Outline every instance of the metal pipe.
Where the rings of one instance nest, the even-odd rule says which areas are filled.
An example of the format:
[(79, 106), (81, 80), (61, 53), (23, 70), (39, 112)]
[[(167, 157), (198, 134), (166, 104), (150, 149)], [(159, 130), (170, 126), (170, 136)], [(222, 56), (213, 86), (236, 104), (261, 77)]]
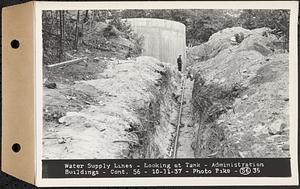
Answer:
[(179, 137), (180, 126), (181, 124), (182, 110), (184, 95), (185, 85), (184, 87), (185, 78), (186, 77), (182, 76), (181, 89), (181, 99), (179, 113), (178, 121), (176, 131), (175, 141), (174, 148), (173, 158), (175, 159), (177, 156), (178, 141)]
[(63, 65), (75, 63), (78, 63), (86, 59), (87, 58), (77, 58), (75, 59), (66, 61), (54, 64), (48, 65), (46, 66), (49, 68), (50, 68)]

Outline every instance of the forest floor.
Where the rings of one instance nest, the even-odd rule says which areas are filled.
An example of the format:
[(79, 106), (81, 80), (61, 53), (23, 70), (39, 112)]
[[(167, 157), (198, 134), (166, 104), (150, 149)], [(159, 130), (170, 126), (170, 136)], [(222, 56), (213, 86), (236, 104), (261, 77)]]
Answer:
[(77, 51), (72, 51), (68, 52), (71, 60), (78, 58), (82, 58), (84, 59), (80, 62), (72, 64), (68, 64), (51, 68), (44, 67), (44, 77), (47, 83), (51, 82), (68, 84), (73, 84), (77, 81), (96, 79), (106, 68), (107, 64), (110, 62), (124, 59), (122, 55), (115, 52), (99, 51), (101, 50), (93, 49), (82, 48)]

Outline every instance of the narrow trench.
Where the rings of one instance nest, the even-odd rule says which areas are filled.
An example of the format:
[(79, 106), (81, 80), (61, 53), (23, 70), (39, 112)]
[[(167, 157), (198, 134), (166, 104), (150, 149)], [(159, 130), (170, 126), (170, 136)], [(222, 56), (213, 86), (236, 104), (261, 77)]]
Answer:
[[(183, 73), (184, 81), (184, 87), (180, 87), (182, 80), (177, 80), (175, 89), (171, 81), (174, 76), (167, 72), (162, 74), (162, 80), (159, 84), (160, 86), (160, 92), (154, 92), (154, 94), (157, 98), (149, 103), (147, 110), (139, 110), (142, 124), (143, 123), (143, 128), (147, 128), (147, 132), (143, 132), (139, 137), (140, 141), (144, 141), (141, 148), (132, 149), (132, 153), (130, 156), (133, 158), (137, 157), (152, 158), (195, 158), (195, 149), (193, 148), (193, 144), (198, 137), (197, 128), (195, 128), (199, 125), (194, 123), (195, 110), (193, 96), (194, 80), (187, 78)], [(181, 118), (180, 115), (180, 109), (181, 99), (182, 103)], [(183, 91), (183, 96), (180, 95)], [(176, 142), (176, 137), (178, 138)]]
[[(141, 142), (143, 140), (143, 147), (138, 149), (132, 150), (133, 154), (132, 157), (157, 158), (195, 158), (195, 151), (192, 146), (197, 134), (195, 126), (198, 126), (193, 123), (193, 113), (194, 109), (193, 104), (193, 95), (194, 80), (186, 78), (184, 80), (184, 87), (180, 88), (181, 79), (177, 80), (176, 87), (171, 81), (174, 75), (167, 71), (166, 73), (162, 73), (162, 80), (160, 84), (160, 93), (155, 92), (155, 96), (158, 98), (149, 103), (149, 107), (147, 111), (141, 110), (142, 114), (140, 116), (145, 129), (146, 127), (148, 131), (139, 136)], [(179, 123), (181, 98), (183, 102), (182, 105), (180, 124)], [(183, 90), (183, 96), (180, 95)], [(179, 128), (178, 135), (176, 134)], [(186, 77), (184, 74), (182, 77)], [(176, 142), (176, 137), (178, 138)]]
[[(161, 64), (156, 71), (156, 79), (151, 81), (144, 90), (144, 98), (141, 98), (136, 104), (132, 104), (133, 109), (127, 112), (135, 119), (130, 120), (126, 119), (124, 123), (128, 124), (128, 127), (121, 131), (118, 127), (114, 132), (108, 130), (114, 129), (112, 122), (103, 122), (102, 117), (107, 119), (107, 115), (102, 114), (104, 106), (100, 105), (91, 107), (88, 105), (82, 112), (70, 114), (57, 121), (67, 126), (56, 128), (58, 134), (55, 138), (64, 138), (60, 142), (62, 147), (68, 144), (71, 152), (76, 153), (75, 149), (84, 147), (84, 142), (65, 141), (66, 136), (71, 136), (68, 138), (78, 138), (83, 141), (80, 137), (82, 131), (86, 132), (93, 137), (95, 144), (100, 143), (106, 143), (114, 148), (112, 151), (102, 152), (104, 158), (106, 154), (127, 159), (144, 159), (174, 158), (175, 153), (177, 158), (194, 158), (217, 157), (227, 157), (222, 146), (226, 146), (226, 140), (224, 136), (224, 131), (216, 123), (217, 118), (231, 108), (234, 100), (243, 90), (239, 85), (224, 87), (207, 83), (198, 75), (194, 76), (193, 80), (187, 79), (185, 73), (181, 76), (185, 77), (184, 87), (181, 120), (180, 124), (178, 124), (179, 113), (181, 101), (181, 89), (180, 85), (181, 79), (180, 75), (174, 67), (165, 66)], [(49, 149), (45, 150), (47, 158), (66, 150), (64, 148), (58, 149), (52, 145), (51, 141), (47, 141)], [(83, 84), (79, 85), (80, 87), (85, 86), (90, 90), (87, 86), (103, 87), (97, 83), (103, 83), (107, 82), (100, 79), (85, 82), (89, 85)], [(90, 130), (99, 121), (100, 137), (93, 136), (99, 136)], [(95, 149), (107, 149), (104, 147), (95, 145)], [(97, 151), (93, 156), (98, 157), (101, 151)], [(114, 97), (108, 100), (120, 100)], [(69, 126), (73, 124), (77, 130)], [(99, 114), (92, 113), (99, 110)], [(179, 136), (176, 135), (179, 128)], [(93, 116), (87, 115), (91, 112)], [(111, 123), (112, 128), (108, 127)], [(129, 101), (125, 103), (133, 103)], [(111, 112), (115, 113), (115, 109)], [(103, 131), (107, 131), (109, 135)], [(96, 91), (94, 95), (98, 94)]]
[[(216, 122), (219, 116), (225, 113), (232, 108), (232, 104), (236, 98), (240, 95), (244, 88), (235, 84), (231, 86), (223, 87), (212, 84), (206, 84), (199, 74), (192, 80), (186, 78), (184, 82), (184, 87), (176, 90), (181, 92), (183, 89), (183, 99), (180, 124), (177, 123), (180, 116), (180, 109), (181, 95), (177, 94), (177, 97), (173, 98), (174, 94), (170, 81), (172, 76), (167, 74), (164, 80), (161, 84), (161, 93), (155, 95), (159, 96), (158, 101), (150, 103), (151, 106), (146, 114), (152, 122), (145, 123), (148, 131), (144, 136), (142, 140), (146, 139), (144, 150), (144, 158), (199, 158), (216, 157), (235, 156), (235, 154), (228, 155), (226, 151), (226, 144), (225, 131)], [(178, 138), (176, 142), (176, 137)]]
[(185, 88), (183, 96), (184, 100), (183, 102), (181, 122), (182, 126), (180, 129), (180, 133), (178, 137), (178, 141), (177, 158), (194, 158), (195, 154), (194, 155), (194, 151), (192, 148), (192, 143), (195, 129), (194, 129), (192, 121), (192, 113), (193, 109), (192, 104), (192, 97), (193, 81), (186, 79), (185, 82)]

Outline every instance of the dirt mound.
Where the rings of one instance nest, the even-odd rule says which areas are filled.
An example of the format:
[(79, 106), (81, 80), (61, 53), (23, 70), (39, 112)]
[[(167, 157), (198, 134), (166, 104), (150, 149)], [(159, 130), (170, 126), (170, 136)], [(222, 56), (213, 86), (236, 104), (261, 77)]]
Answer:
[[(253, 30), (247, 30), (240, 28), (231, 28), (219, 32), (211, 36), (210, 40), (205, 44), (200, 47), (194, 47), (193, 53), (202, 51), (197, 51), (196, 48), (202, 49), (205, 45), (211, 49), (207, 55), (207, 60), (197, 61), (193, 66), (196, 76), (193, 93), (194, 117), (194, 123), (199, 132), (193, 145), (197, 157), (285, 157), (289, 156), (288, 139), (289, 126), (288, 105), (288, 53), (277, 53), (272, 45), (279, 40), (272, 34), (268, 33), (269, 29), (265, 28)], [(232, 45), (230, 39), (235, 33), (244, 32), (244, 40), (238, 44)]]
[[(271, 53), (278, 49), (284, 48), (284, 43), (280, 40), (273, 34), (271, 29), (267, 28), (261, 28), (252, 30), (248, 30), (240, 27), (236, 27), (232, 28), (228, 28), (220, 31), (212, 35), (209, 39), (209, 41), (198, 46), (192, 47), (188, 50), (189, 61), (192, 65), (194, 62), (205, 61), (216, 56), (223, 52), (223, 54), (230, 53), (237, 51), (245, 51), (252, 50), (257, 51), (266, 56)], [(234, 44), (232, 42), (232, 38), (234, 38), (236, 34), (243, 34), (243, 39), (240, 43)]]
[(96, 79), (84, 81), (76, 81), (74, 85), (58, 85), (57, 89), (45, 89), (44, 106), (44, 119), (46, 127), (44, 127), (44, 140), (43, 157), (47, 159), (84, 158), (90, 159), (93, 158), (99, 159), (104, 158), (157, 158), (168, 157), (170, 152), (168, 151), (171, 144), (175, 128), (171, 122), (176, 120), (177, 116), (178, 104), (175, 97), (179, 95), (179, 74), (174, 66), (166, 63), (162, 63), (151, 57), (138, 57), (137, 59), (127, 60), (117, 60), (109, 62), (107, 68), (104, 72), (97, 75)]

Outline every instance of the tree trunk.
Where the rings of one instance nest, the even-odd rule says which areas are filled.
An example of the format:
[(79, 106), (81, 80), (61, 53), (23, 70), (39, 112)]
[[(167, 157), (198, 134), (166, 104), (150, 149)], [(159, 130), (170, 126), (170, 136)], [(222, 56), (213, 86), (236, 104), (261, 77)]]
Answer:
[(63, 61), (64, 49), (64, 44), (65, 38), (64, 40), (65, 36), (65, 12), (63, 9), (62, 14), (62, 41), (61, 56)]
[(61, 10), (59, 10), (59, 27), (60, 31), (59, 46), (59, 61), (60, 63), (62, 59), (63, 49), (63, 11)]
[(51, 13), (51, 32), (53, 27), (54, 21), (54, 15), (52, 10)]
[(87, 9), (86, 11), (84, 21), (84, 23), (88, 21), (89, 17), (88, 13), (89, 13)]
[(78, 41), (79, 35), (78, 37), (79, 29), (79, 22), (80, 16), (80, 12), (78, 9), (77, 16), (76, 25), (75, 34), (75, 38), (74, 47), (77, 51), (78, 49)]

